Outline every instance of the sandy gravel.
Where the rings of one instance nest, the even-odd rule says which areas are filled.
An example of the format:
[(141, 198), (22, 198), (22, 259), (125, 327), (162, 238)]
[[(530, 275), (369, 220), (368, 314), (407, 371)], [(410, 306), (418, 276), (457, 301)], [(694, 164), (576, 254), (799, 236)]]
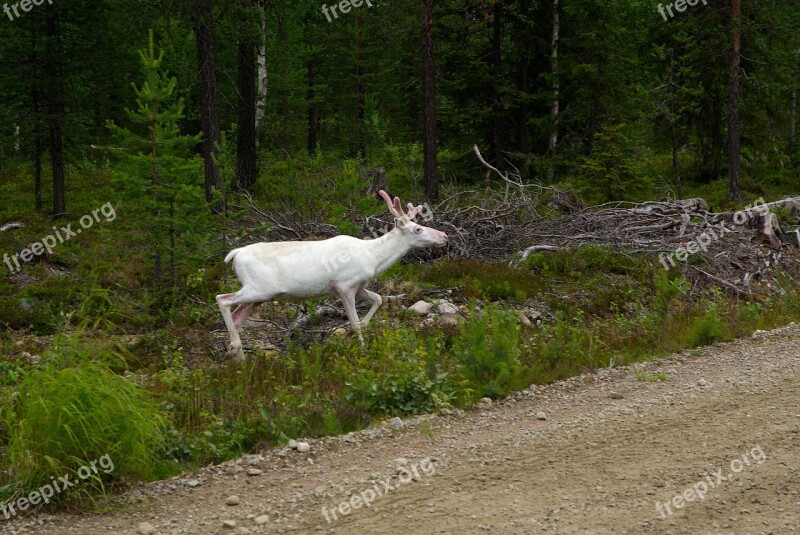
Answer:
[[(730, 534), (800, 533), (800, 327), (794, 326), (628, 368), (599, 371), (549, 386), (525, 390), (500, 403), (484, 404), (477, 410), (413, 418), (397, 430), (391, 423), (344, 437), (311, 440), (309, 454), (289, 450), (266, 452), (131, 491), (118, 508), (108, 515), (36, 515), (0, 525), (1, 533), (94, 534), (147, 532), (145, 521), (159, 534), (294, 533), (525, 534), (529, 533)], [(667, 375), (667, 381), (645, 382), (636, 372)], [(225, 505), (230, 495), (239, 496), (239, 505)], [(351, 494), (358, 508), (347, 510)], [(397, 473), (404, 460), (409, 471)]]

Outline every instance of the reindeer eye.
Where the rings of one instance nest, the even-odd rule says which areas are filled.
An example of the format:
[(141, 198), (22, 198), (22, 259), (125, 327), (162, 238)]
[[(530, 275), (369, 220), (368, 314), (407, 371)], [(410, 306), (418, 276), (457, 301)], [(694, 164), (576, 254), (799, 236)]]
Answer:
[(421, 227), (417, 227), (415, 230), (415, 233), (419, 234), (422, 233), (422, 229)]

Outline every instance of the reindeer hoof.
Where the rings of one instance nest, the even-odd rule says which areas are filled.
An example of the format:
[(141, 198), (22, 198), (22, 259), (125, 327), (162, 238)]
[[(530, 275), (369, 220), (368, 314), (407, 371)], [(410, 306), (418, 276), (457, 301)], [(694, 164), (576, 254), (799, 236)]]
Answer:
[(236, 344), (231, 344), (226, 354), (233, 357), (236, 361), (243, 361), (244, 357), (243, 348), (241, 344), (235, 345)]

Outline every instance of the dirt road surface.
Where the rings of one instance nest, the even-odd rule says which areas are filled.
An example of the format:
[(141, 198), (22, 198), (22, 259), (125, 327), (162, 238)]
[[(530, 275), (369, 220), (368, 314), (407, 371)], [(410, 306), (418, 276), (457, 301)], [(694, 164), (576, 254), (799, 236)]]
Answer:
[[(420, 534), (771, 534), (800, 533), (800, 327), (791, 327), (626, 368), (602, 370), (546, 387), (536, 387), (470, 411), (419, 417), (346, 436), (309, 441), (311, 452), (287, 450), (262, 453), (133, 490), (108, 515), (39, 514), (0, 524), (2, 533), (84, 534), (133, 533), (183, 534), (253, 533)], [(238, 505), (225, 505), (231, 495), (238, 496)]]

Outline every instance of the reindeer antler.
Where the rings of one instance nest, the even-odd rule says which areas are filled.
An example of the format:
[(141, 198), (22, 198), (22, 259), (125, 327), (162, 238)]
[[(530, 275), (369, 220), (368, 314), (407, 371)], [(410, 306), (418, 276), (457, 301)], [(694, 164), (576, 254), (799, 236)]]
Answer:
[(383, 190), (381, 190), (377, 193), (383, 198), (387, 205), (389, 210), (395, 217), (404, 219), (408, 219), (408, 217), (402, 210), (400, 202), (400, 199), (396, 196), (393, 201), (390, 196)]
[(422, 205), (421, 205), (414, 207), (412, 203), (408, 203), (407, 208), (408, 206), (408, 211), (407, 216), (409, 220), (413, 220), (418, 214), (424, 210), (424, 206)]
[(426, 208), (422, 205), (414, 206), (412, 202), (407, 204), (408, 212), (404, 213), (401, 207), (400, 199), (396, 197), (392, 200), (390, 196), (382, 189), (378, 193), (385, 201), (391, 213), (397, 218), (407, 221), (413, 221), (416, 216)]

